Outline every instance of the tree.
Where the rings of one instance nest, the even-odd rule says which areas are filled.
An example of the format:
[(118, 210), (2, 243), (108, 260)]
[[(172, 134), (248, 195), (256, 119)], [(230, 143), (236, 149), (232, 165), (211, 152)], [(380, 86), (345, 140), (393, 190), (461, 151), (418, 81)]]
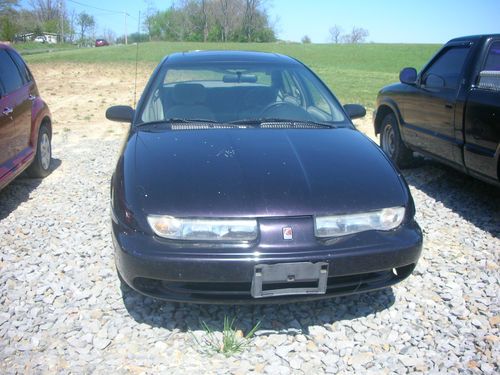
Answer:
[(35, 23), (31, 22), (28, 24), (32, 32), (37, 24), (43, 32), (48, 32), (60, 34), (62, 39), (63, 34), (69, 35), (73, 34), (72, 22), (68, 18), (63, 0), (27, 0), (31, 8), (28, 12), (31, 13)]
[(0, 0), (0, 14), (2, 14), (2, 15), (10, 11), (11, 11), (15, 10), (13, 9), (19, 6), (19, 0)]
[(72, 44), (75, 40), (76, 28), (76, 24), (78, 19), (78, 15), (74, 9), (73, 9), (69, 18), (69, 29), (67, 34), (69, 34), (69, 39)]
[(49, 21), (59, 20), (60, 15), (59, 0), (28, 0), (31, 7), (39, 22), (43, 24)]
[(302, 43), (305, 44), (310, 44), (311, 42), (311, 40), (309, 36), (308, 35), (304, 35), (301, 40)]
[(367, 30), (363, 28), (359, 28), (355, 26), (353, 26), (351, 33), (344, 36), (345, 39), (344, 39), (346, 43), (356, 44), (357, 43), (362, 43), (365, 41), (369, 34), (368, 30)]
[(239, 41), (246, 42), (251, 41), (262, 42), (275, 40), (275, 32), (269, 22), (269, 18), (264, 8), (265, 0), (178, 0), (166, 11), (158, 11), (149, 13), (143, 26), (152, 39), (180, 41), (206, 41), (220, 42)]
[(207, 4), (207, 0), (201, 0), (201, 9), (203, 28), (203, 42), (206, 42), (208, 37), (209, 29), (209, 5)]
[(78, 15), (77, 24), (80, 28), (80, 41), (83, 42), (86, 32), (95, 27), (95, 22), (94, 17), (90, 15), (83, 11)]
[(229, 39), (230, 35), (234, 30), (235, 26), (238, 22), (238, 8), (236, 5), (236, 1), (230, 0), (218, 0), (216, 8), (216, 18), (219, 23), (221, 27), (222, 34), (221, 35), (221, 41), (226, 43)]
[(143, 23), (143, 30), (147, 32), (149, 36), (149, 39), (151, 42), (153, 34), (154, 20), (157, 14), (158, 14), (158, 10), (156, 9), (151, 1), (152, 0), (147, 0), (146, 3), (147, 4), (147, 8), (145, 16)]
[(114, 43), (116, 39), (116, 35), (114, 31), (108, 28), (105, 28), (103, 31), (102, 36), (103, 34), (103, 39), (107, 40), (110, 43)]
[(342, 29), (339, 25), (335, 25), (329, 29), (330, 39), (333, 43), (337, 44), (341, 42), (341, 35), (343, 30)]
[(18, 19), (18, 13), (16, 9), (19, 5), (19, 0), (0, 0), (0, 40), (13, 41), (17, 32), (18, 32), (19, 26), (17, 21)]

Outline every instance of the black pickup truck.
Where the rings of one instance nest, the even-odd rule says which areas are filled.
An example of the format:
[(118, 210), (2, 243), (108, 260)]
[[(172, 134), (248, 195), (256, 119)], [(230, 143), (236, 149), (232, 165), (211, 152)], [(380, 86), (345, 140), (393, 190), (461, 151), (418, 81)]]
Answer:
[(379, 91), (374, 119), (375, 134), (380, 134), (380, 146), (399, 167), (405, 167), (411, 165), (414, 151), (437, 160), (460, 170), (465, 173), (500, 187), (500, 34), (463, 37), (454, 39), (444, 45), (419, 73), (413, 68), (404, 68), (400, 73), (400, 83), (389, 85)]

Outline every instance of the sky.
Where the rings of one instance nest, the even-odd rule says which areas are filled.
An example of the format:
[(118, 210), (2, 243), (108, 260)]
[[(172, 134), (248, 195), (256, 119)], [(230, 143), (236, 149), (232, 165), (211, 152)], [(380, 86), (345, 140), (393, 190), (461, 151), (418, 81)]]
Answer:
[[(266, 7), (280, 39), (299, 42), (304, 35), (308, 35), (315, 44), (328, 42), (329, 28), (335, 25), (340, 26), (346, 34), (353, 26), (365, 28), (369, 31), (368, 42), (385, 43), (436, 43), (441, 44), (455, 37), (467, 35), (489, 33), (500, 33), (500, 0), (416, 0), (289, 0), (266, 0)], [(144, 15), (149, 3), (159, 10), (166, 10), (174, 0), (65, 0), (67, 8), (78, 13), (84, 10), (95, 17), (97, 24), (97, 35), (105, 29), (112, 29), (118, 36), (124, 34), (125, 26), (124, 11), (130, 15), (127, 19), (127, 28), (129, 33), (137, 31), (139, 10)]]

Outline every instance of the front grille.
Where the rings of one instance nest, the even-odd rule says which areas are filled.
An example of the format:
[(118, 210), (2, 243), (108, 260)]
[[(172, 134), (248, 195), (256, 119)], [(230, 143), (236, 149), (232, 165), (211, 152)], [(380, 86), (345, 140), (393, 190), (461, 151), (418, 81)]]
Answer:
[[(224, 283), (202, 282), (174, 282), (157, 280), (145, 278), (136, 278), (134, 281), (134, 287), (140, 291), (161, 298), (171, 298), (175, 297), (183, 300), (196, 299), (211, 300), (209, 299), (238, 300), (249, 300), (253, 299), (250, 292), (251, 286), (251, 282), (230, 282)], [(327, 289), (326, 295), (331, 296), (361, 292), (386, 287), (394, 284), (409, 276), (416, 265), (412, 264), (407, 266), (378, 272), (345, 276), (334, 276), (328, 278)]]

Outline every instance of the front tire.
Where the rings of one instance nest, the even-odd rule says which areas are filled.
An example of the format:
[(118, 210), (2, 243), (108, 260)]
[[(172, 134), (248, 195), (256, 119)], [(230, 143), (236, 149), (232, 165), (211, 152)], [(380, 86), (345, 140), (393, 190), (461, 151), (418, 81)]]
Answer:
[(31, 165), (27, 170), (28, 175), (33, 178), (43, 178), (47, 176), (50, 172), (50, 167), (52, 158), (51, 137), (49, 129), (45, 123), (40, 126), (38, 137), (35, 157)]
[(396, 165), (401, 168), (410, 167), (413, 163), (413, 152), (404, 143), (401, 138), (397, 121), (393, 113), (386, 115), (382, 121), (380, 137), (380, 145), (383, 150)]

